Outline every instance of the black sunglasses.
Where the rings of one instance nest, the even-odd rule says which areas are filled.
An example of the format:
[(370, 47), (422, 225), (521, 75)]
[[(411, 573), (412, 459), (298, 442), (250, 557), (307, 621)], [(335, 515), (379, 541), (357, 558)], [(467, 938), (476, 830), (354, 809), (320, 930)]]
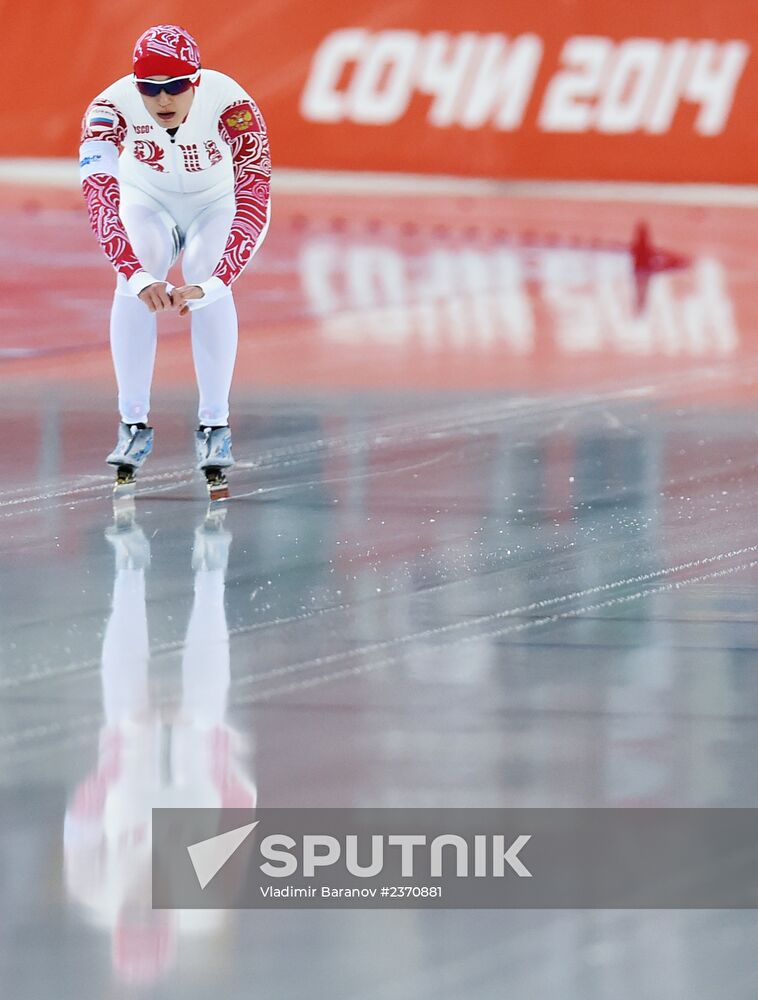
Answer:
[(192, 75), (172, 78), (162, 81), (134, 78), (134, 82), (138, 90), (142, 95), (150, 97), (156, 97), (164, 90), (169, 96), (175, 96), (185, 92), (196, 82), (199, 76), (199, 70)]

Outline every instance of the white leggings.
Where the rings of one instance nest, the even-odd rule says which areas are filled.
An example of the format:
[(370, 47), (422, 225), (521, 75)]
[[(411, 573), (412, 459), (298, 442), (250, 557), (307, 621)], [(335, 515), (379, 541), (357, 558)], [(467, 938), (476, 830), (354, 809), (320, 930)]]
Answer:
[[(131, 192), (122, 186), (121, 216), (137, 257), (148, 272), (163, 281), (179, 249), (183, 245), (182, 273), (186, 284), (197, 283), (210, 277), (223, 252), (235, 210), (233, 195), (213, 201), (188, 220), (186, 208), (191, 208), (191, 197), (184, 201), (185, 210), (173, 213), (149, 196), (140, 192)], [(119, 274), (111, 312), (110, 331), (111, 349), (118, 387), (118, 402), (121, 419), (126, 423), (147, 422), (157, 342), (157, 316), (129, 291), (125, 279)], [(228, 423), (229, 395), (236, 355), (238, 332), (237, 313), (230, 290), (218, 302), (190, 312), (192, 349), (199, 396), (198, 416), (200, 424), (217, 425)]]
[[(128, 720), (136, 721), (146, 718), (150, 709), (148, 670), (150, 658), (144, 570), (122, 569), (117, 572), (114, 585), (112, 611), (105, 633), (102, 652), (102, 679), (105, 716), (108, 724), (115, 725)], [(223, 725), (230, 679), (229, 635), (224, 605), (224, 570), (195, 571), (194, 602), (186, 636), (182, 660), (182, 717), (199, 726)]]

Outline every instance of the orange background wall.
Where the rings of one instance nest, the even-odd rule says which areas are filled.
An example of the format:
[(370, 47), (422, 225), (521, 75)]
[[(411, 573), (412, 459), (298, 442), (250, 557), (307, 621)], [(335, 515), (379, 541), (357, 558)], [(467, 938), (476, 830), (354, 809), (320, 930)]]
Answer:
[[(275, 166), (398, 171), (501, 177), (637, 179), (758, 183), (758, 128), (755, 108), (758, 79), (754, 51), (758, 43), (758, 20), (747, 0), (656, 0), (638, 3), (627, 0), (512, 0), (504, 5), (485, 0), (385, 3), (287, 0), (226, 6), (197, 0), (163, 4), (86, 2), (63, 6), (29, 0), (24, 6), (2, 2), (4, 35), (0, 74), (4, 102), (0, 114), (0, 156), (76, 156), (79, 121), (90, 98), (129, 69), (134, 39), (151, 23), (179, 21), (197, 37), (205, 65), (235, 77), (258, 100), (269, 125)], [(431, 33), (447, 32), (449, 45), (459, 44), (461, 33), (474, 32), (481, 46), (485, 35), (536, 36), (540, 52), (520, 121), (506, 128), (497, 128), (492, 115), (470, 128), (455, 120), (437, 128), (427, 120), (434, 98), (411, 84), (402, 113), (386, 124), (365, 124), (350, 120), (306, 120), (300, 105), (317, 50), (329, 33), (350, 28), (367, 30), (367, 50), (378, 31), (414, 31), (419, 42), (418, 70)], [(670, 127), (652, 135), (647, 127), (651, 110), (660, 93), (676, 40), (688, 40), (690, 62), (705, 39), (720, 44), (741, 40), (743, 57), (718, 134), (697, 134), (699, 104), (686, 95), (672, 106)], [(658, 40), (662, 54), (637, 123), (622, 134), (606, 134), (597, 127), (597, 109), (608, 96), (623, 45), (634, 39)], [(603, 38), (608, 57), (595, 86), (573, 94), (570, 104), (590, 121), (582, 132), (546, 130), (540, 119), (548, 94), (566, 71), (564, 47), (568, 39), (584, 35)], [(358, 62), (346, 60), (331, 90), (342, 103), (357, 79)], [(459, 109), (465, 105), (478, 66), (476, 53), (456, 93)], [(614, 98), (622, 104), (633, 99), (638, 80), (632, 71)], [(376, 84), (379, 92), (391, 79), (391, 66)], [(691, 61), (681, 73), (692, 73)]]

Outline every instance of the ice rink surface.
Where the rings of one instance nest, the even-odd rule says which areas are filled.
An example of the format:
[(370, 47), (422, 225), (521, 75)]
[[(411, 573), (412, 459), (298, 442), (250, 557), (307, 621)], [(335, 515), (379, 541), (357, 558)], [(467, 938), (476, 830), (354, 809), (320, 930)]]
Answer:
[(0, 480), (0, 958), (4, 995), (15, 998), (206, 997), (356, 1000), (755, 998), (758, 919), (752, 911), (392, 911), (168, 912), (151, 910), (149, 826), (153, 806), (758, 806), (758, 304), (754, 270), (758, 209), (742, 205), (458, 195), (287, 193), (276, 198), (268, 243), (235, 287), (242, 329), (232, 417), (236, 458), (230, 499), (209, 511), (203, 484), (191, 465), (195, 394), (186, 323), (162, 319), (152, 414), (156, 448), (140, 479), (134, 510), (114, 515), (106, 456), (117, 429), (106, 329), (112, 276), (95, 243), (76, 190), (0, 185), (2, 468)]

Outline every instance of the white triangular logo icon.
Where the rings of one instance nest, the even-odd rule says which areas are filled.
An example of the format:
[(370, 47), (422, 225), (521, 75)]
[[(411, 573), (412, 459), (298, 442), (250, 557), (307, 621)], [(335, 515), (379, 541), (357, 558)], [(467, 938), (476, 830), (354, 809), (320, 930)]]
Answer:
[(231, 857), (255, 827), (261, 821), (256, 821), (252, 823), (191, 845), (187, 848), (197, 877), (201, 888), (204, 889)]

